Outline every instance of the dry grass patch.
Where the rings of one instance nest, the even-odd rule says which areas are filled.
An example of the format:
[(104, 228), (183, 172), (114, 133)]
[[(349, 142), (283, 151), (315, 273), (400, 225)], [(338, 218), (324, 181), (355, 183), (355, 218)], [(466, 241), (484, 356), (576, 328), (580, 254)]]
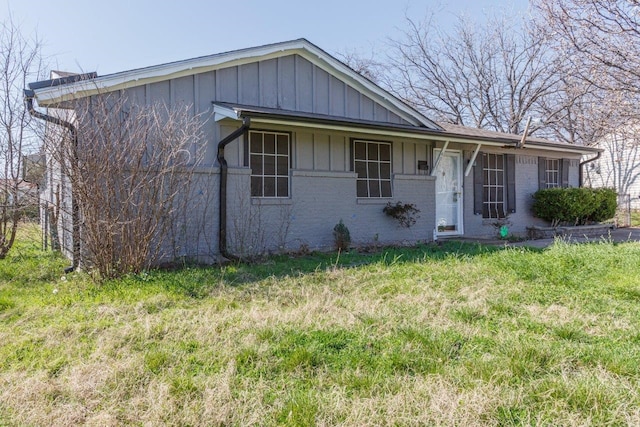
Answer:
[(639, 423), (639, 390), (640, 318), (636, 315), (640, 292), (639, 244), (613, 245), (605, 242), (593, 245), (557, 245), (546, 251), (456, 245), (389, 250), (378, 254), (342, 254), (338, 262), (335, 255), (314, 254), (304, 258), (277, 257), (264, 264), (164, 272), (153, 271), (98, 285), (75, 273), (61, 280), (59, 259), (25, 247), (20, 256), (20, 271), (11, 260), (0, 266), (0, 329), (0, 424), (17, 425), (348, 425), (623, 425)]

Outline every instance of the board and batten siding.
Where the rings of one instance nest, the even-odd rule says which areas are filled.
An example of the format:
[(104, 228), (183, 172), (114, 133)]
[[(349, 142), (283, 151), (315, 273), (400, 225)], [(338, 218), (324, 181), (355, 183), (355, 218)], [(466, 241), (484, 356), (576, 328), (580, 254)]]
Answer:
[(396, 114), (332, 75), (297, 54), (283, 57), (256, 62), (139, 86), (127, 89), (127, 96), (139, 102), (143, 100), (148, 104), (162, 101), (170, 103), (183, 103), (189, 105), (195, 105), (197, 113), (210, 111), (212, 101), (327, 115), (352, 119), (376, 121), (397, 124), (410, 124)]

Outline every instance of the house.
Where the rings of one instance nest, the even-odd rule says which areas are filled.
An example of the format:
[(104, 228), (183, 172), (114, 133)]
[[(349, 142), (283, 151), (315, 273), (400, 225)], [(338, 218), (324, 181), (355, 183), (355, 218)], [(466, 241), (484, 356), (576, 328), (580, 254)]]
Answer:
[(619, 196), (619, 204), (625, 200), (624, 208), (640, 209), (640, 142), (638, 138), (638, 126), (628, 126), (606, 136), (597, 142), (594, 146), (603, 150), (601, 157), (589, 164), (585, 171), (585, 185), (595, 188), (609, 187), (615, 189)]
[[(208, 178), (201, 180), (217, 195), (206, 204), (207, 212), (203, 217), (201, 204), (189, 210), (193, 220), (184, 224), (185, 233), (193, 232), (181, 247), (181, 255), (203, 259), (250, 251), (332, 248), (334, 227), (341, 219), (348, 228), (354, 245), (412, 243), (454, 236), (495, 236), (497, 222), (509, 219), (511, 233), (525, 233), (526, 227), (542, 223), (531, 214), (531, 194), (540, 188), (559, 186), (580, 186), (581, 156), (595, 156), (599, 149), (437, 123), (359, 74), (307, 40), (300, 39), (106, 75), (71, 75), (32, 84), (26, 94), (27, 102), (36, 102), (40, 110), (31, 109), (46, 120), (40, 109), (73, 109), (75, 100), (119, 92), (143, 103), (185, 103), (206, 117), (205, 135), (196, 148), (206, 150), (205, 159), (197, 172)], [(415, 224), (408, 229), (382, 212), (387, 202), (412, 203), (420, 211)]]

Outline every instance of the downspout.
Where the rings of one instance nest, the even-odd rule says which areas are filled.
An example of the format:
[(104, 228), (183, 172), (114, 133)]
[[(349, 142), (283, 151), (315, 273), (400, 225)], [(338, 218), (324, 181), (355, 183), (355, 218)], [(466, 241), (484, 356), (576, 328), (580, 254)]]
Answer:
[[(77, 129), (72, 123), (50, 115), (42, 113), (36, 110), (33, 104), (35, 94), (34, 90), (24, 89), (24, 97), (27, 109), (31, 116), (63, 127), (69, 130), (73, 140), (74, 152), (75, 154), (78, 144), (78, 140)], [(64, 272), (70, 272), (78, 268), (80, 259), (80, 232), (79, 207), (74, 192), (73, 185), (71, 189), (72, 201), (72, 238), (73, 242), (72, 257), (72, 266), (68, 267)], [(75, 155), (77, 161), (77, 152)]]
[(596, 156), (590, 159), (584, 161), (579, 164), (579, 187), (583, 187), (583, 166), (588, 163), (598, 160), (601, 156), (603, 151), (599, 151)]
[(238, 260), (238, 257), (228, 252), (227, 247), (227, 185), (228, 165), (224, 155), (224, 150), (226, 146), (246, 132), (250, 125), (250, 119), (245, 116), (241, 127), (237, 129), (218, 143), (217, 158), (220, 165), (220, 178), (219, 201), (219, 250), (221, 255), (228, 259), (234, 260)]

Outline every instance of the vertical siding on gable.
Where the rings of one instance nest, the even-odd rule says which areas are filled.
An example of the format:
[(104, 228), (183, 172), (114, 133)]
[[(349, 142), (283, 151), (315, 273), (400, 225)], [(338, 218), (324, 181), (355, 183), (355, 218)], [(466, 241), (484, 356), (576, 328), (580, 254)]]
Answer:
[(387, 122), (388, 122), (388, 117), (389, 111), (383, 107), (379, 104), (375, 103), (374, 106), (374, 120), (378, 121)]
[(194, 78), (193, 76), (187, 76), (172, 80), (172, 90), (173, 94), (172, 99), (172, 104), (177, 105), (188, 106), (193, 107), (194, 103), (194, 86), (193, 82)]
[(239, 66), (239, 103), (247, 105), (258, 105), (260, 102), (260, 94), (259, 63), (250, 63)]
[(282, 109), (291, 110), (296, 110), (295, 77), (296, 69), (295, 64), (295, 60), (294, 56), (286, 56), (278, 59), (278, 69), (279, 77), (278, 81), (279, 91), (279, 100), (278, 107)]
[(137, 86), (126, 91), (127, 101), (129, 105), (135, 104), (136, 105), (144, 105), (146, 101), (146, 86)]
[(330, 170), (330, 140), (329, 135), (320, 133), (316, 133), (314, 136), (314, 170)]
[(314, 67), (312, 63), (296, 55), (296, 78), (295, 82), (296, 94), (296, 101), (299, 111), (308, 112), (313, 112), (314, 102)]
[(238, 101), (238, 67), (231, 67), (218, 70), (216, 76), (216, 100), (224, 102), (237, 103)]
[(360, 118), (364, 120), (375, 120), (374, 109), (374, 101), (369, 98), (363, 95), (362, 94), (360, 102), (361, 108)]
[(259, 82), (260, 94), (259, 105), (270, 108), (277, 108), (278, 104), (278, 63), (277, 59), (272, 59), (270, 60), (260, 62), (259, 71)]
[(346, 110), (345, 115), (350, 118), (355, 119), (361, 119), (360, 112), (360, 97), (361, 97), (360, 93), (351, 87), (347, 85), (346, 104)]
[(314, 79), (315, 83), (314, 88), (314, 112), (318, 114), (329, 114), (329, 103), (330, 105), (329, 95), (330, 91), (329, 86), (329, 74), (323, 70), (316, 67), (314, 69)]
[(163, 81), (149, 84), (148, 86), (149, 89), (147, 93), (147, 102), (149, 105), (160, 102), (165, 102), (168, 104), (170, 100), (170, 81)]
[(330, 109), (329, 114), (335, 116), (345, 116), (345, 84), (339, 80), (332, 76), (330, 79)]
[(199, 113), (211, 110), (212, 103), (216, 98), (215, 72), (207, 72), (207, 73), (198, 74), (197, 85), (198, 98), (197, 111)]

